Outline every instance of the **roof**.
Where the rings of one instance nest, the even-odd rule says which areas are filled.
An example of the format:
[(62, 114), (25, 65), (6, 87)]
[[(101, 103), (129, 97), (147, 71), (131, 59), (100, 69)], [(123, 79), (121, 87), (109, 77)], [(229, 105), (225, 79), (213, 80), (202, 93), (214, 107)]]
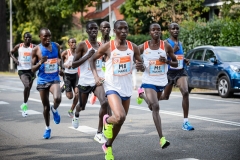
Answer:
[[(99, 12), (96, 12), (96, 11), (88, 13), (85, 17), (84, 15), (84, 18), (90, 20), (98, 19), (102, 19), (108, 16), (109, 12), (109, 8), (108, 7), (103, 10)], [(122, 19), (123, 19), (123, 15), (120, 14), (119, 7), (120, 6), (126, 1), (124, 0), (116, 0), (115, 2), (111, 4), (111, 11), (114, 11), (117, 20)]]
[[(225, 3), (230, 3), (230, 0), (229, 1), (217, 0), (205, 0), (203, 4), (205, 6), (213, 7), (214, 6), (220, 6), (224, 4)], [(240, 1), (238, 0), (234, 0), (235, 3), (239, 3)]]

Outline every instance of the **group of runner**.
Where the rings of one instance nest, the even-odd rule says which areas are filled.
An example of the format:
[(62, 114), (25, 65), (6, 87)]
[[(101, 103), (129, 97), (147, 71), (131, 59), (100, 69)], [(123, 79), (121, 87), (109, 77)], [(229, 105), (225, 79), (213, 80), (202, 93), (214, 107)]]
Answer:
[[(71, 108), (68, 112), (69, 116), (72, 117), (72, 124), (74, 128), (78, 128), (79, 124), (79, 116), (81, 111), (85, 110), (89, 94), (93, 94), (92, 98), (97, 97), (101, 106), (99, 113), (99, 119), (97, 132), (93, 139), (100, 143), (103, 143), (102, 148), (105, 154), (105, 160), (114, 160), (112, 145), (120, 130), (126, 118), (129, 108), (133, 89), (132, 76), (133, 63), (135, 66), (136, 70), (143, 72), (142, 79), (142, 84), (138, 91), (138, 105), (144, 100), (152, 112), (153, 120), (159, 136), (161, 149), (169, 146), (170, 142), (163, 136), (161, 124), (159, 100), (168, 100), (174, 84), (179, 87), (183, 97), (182, 104), (184, 118), (182, 128), (184, 130), (195, 130), (188, 121), (189, 101), (189, 96), (187, 82), (187, 74), (184, 69), (184, 65), (188, 64), (189, 60), (185, 59), (181, 42), (178, 41), (179, 29), (178, 23), (171, 23), (169, 26), (170, 37), (164, 41), (160, 40), (161, 32), (160, 24), (154, 23), (149, 26), (149, 33), (152, 38), (139, 46), (127, 40), (128, 30), (128, 23), (123, 20), (119, 20), (114, 23), (115, 40), (111, 40), (109, 23), (105, 21), (100, 24), (100, 30), (102, 33), (101, 43), (97, 41), (97, 37), (99, 28), (96, 22), (90, 20), (86, 25), (86, 31), (88, 35), (88, 39), (77, 44), (75, 38), (70, 38), (68, 42), (70, 49), (65, 50), (60, 55), (60, 45), (51, 41), (51, 31), (47, 28), (40, 29), (39, 35), (41, 43), (38, 45), (31, 44), (31, 34), (27, 32), (24, 35), (24, 42), (15, 46), (10, 55), (18, 66), (18, 73), (20, 78), (24, 85), (24, 103), (20, 106), (23, 117), (27, 116), (27, 111), (28, 107), (27, 103), (30, 92), (35, 76), (35, 72), (38, 71), (37, 86), (43, 106), (43, 111), (46, 127), (43, 138), (48, 139), (51, 137), (50, 120), (50, 109), (53, 115), (53, 119), (56, 124), (59, 124), (61, 119), (57, 109), (61, 102), (60, 76), (63, 76), (66, 95), (68, 99), (74, 99)], [(53, 96), (53, 105), (50, 106), (49, 97), (49, 91)], [(19, 55), (17, 60), (13, 53), (18, 50)]]

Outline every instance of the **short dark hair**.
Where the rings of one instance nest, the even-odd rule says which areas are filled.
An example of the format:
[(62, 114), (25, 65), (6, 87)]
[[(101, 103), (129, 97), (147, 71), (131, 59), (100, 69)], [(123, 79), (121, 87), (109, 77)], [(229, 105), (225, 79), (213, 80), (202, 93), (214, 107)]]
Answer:
[(98, 24), (94, 21), (88, 21), (86, 25), (86, 29), (88, 29), (91, 23), (92, 24)]
[(68, 44), (71, 39), (76, 39), (72, 37), (68, 39)]
[(159, 25), (160, 26), (160, 30), (161, 28), (160, 24), (159, 24), (155, 22), (155, 23), (150, 24), (149, 28), (149, 32), (151, 28), (153, 25)]
[(175, 25), (179, 26), (178, 23), (173, 22), (168, 25), (168, 29), (173, 28), (171, 27)]
[(40, 29), (39, 34), (40, 35), (43, 30), (48, 31), (50, 31), (48, 28), (44, 27)]
[(29, 32), (25, 32), (23, 35), (24, 38), (26, 36), (24, 35), (30, 34), (31, 37), (31, 33)]
[(117, 20), (114, 24), (114, 29), (118, 28), (117, 27), (117, 24), (120, 22), (124, 22), (128, 23), (124, 20)]

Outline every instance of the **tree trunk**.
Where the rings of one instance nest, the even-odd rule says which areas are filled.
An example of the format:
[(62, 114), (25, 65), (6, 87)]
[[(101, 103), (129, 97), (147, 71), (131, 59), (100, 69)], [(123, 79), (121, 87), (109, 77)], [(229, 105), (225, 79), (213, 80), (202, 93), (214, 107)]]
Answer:
[(6, 1), (4, 0), (0, 0), (0, 71), (8, 71), (9, 59), (9, 55), (7, 49), (7, 37), (6, 20)]

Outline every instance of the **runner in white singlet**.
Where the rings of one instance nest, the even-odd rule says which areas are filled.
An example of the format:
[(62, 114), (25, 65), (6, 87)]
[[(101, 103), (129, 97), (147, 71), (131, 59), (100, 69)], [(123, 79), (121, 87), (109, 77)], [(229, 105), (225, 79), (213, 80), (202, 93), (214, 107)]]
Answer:
[[(72, 68), (72, 63), (74, 56), (76, 48), (76, 41), (73, 37), (68, 40), (68, 44), (70, 48), (66, 50), (61, 53), (61, 57), (63, 61), (65, 70), (64, 69), (64, 74), (63, 78), (64, 82), (64, 89), (66, 93), (66, 95), (68, 99), (72, 99), (73, 97), (73, 102), (71, 107), (69, 111), (68, 112), (69, 117), (73, 118), (73, 109), (74, 111), (76, 104), (77, 106), (78, 98), (78, 88), (77, 88), (79, 76), (78, 75), (78, 68)], [(72, 89), (74, 92), (74, 99), (73, 96)]]
[[(96, 52), (100, 45), (99, 41), (97, 43), (98, 26), (95, 22), (91, 21), (87, 23), (86, 27), (86, 31), (88, 34), (88, 40), (82, 41), (84, 42), (79, 43), (74, 58), (72, 65), (73, 68), (80, 67), (80, 74), (78, 83), (79, 97), (79, 105), (76, 106), (76, 109), (75, 114), (72, 120), (72, 124), (74, 128), (78, 128), (79, 124), (79, 115), (80, 111), (85, 110), (85, 107), (90, 93), (93, 92), (99, 100), (101, 107), (99, 113), (99, 118), (98, 129), (94, 139), (95, 140), (100, 143), (104, 143), (107, 141), (102, 133), (103, 123), (103, 117), (107, 112), (108, 103), (103, 86), (96, 86), (93, 74), (91, 70), (89, 62), (89, 58)], [(97, 67), (97, 71), (99, 75), (103, 76), (104, 74), (102, 70), (102, 57), (99, 57), (96, 62)]]
[[(12, 51), (9, 52), (10, 56), (17, 65), (18, 74), (24, 86), (23, 96), (24, 96), (23, 104), (20, 107), (22, 111), (22, 116), (25, 117), (29, 114), (27, 112), (28, 108), (27, 102), (30, 95), (30, 91), (34, 80), (36, 76), (34, 75), (36, 74), (31, 71), (31, 66), (32, 52), (33, 48), (37, 45), (31, 43), (31, 39), (32, 37), (30, 33), (28, 32), (27, 32), (23, 34), (24, 42), (19, 44), (14, 47)], [(15, 58), (14, 53), (17, 52), (18, 50), (18, 59)]]
[[(114, 31), (116, 34), (116, 38), (100, 46), (97, 52), (92, 57), (90, 61), (91, 66), (97, 86), (102, 86), (103, 83), (110, 107), (113, 113), (113, 116), (105, 115), (103, 121), (104, 125), (103, 130), (104, 135), (108, 140), (102, 147), (105, 154), (105, 160), (115, 160), (112, 151), (112, 144), (125, 120), (127, 115), (130, 103), (130, 98), (132, 95), (132, 87), (133, 89), (132, 80), (132, 72), (133, 56), (136, 60), (136, 68), (139, 70), (144, 71), (144, 67), (140, 55), (139, 50), (137, 46), (126, 39), (128, 32), (128, 25), (126, 21), (122, 20), (117, 20), (114, 25)], [(105, 80), (97, 73), (97, 69), (95, 64), (98, 58), (103, 57), (101, 56), (105, 56), (106, 60), (105, 66), (106, 68)]]
[[(142, 76), (142, 83), (141, 88), (138, 89), (138, 93), (140, 97), (144, 98), (149, 108), (152, 112), (153, 119), (159, 136), (160, 141), (160, 145), (163, 149), (170, 145), (170, 142), (163, 136), (161, 124), (161, 119), (159, 113), (160, 106), (158, 101), (164, 89), (168, 82), (167, 75), (168, 68), (168, 64), (173, 67), (177, 67), (177, 60), (174, 54), (173, 55), (173, 50), (169, 44), (161, 40), (160, 41), (161, 29), (160, 24), (154, 23), (149, 26), (149, 32), (152, 40), (147, 41), (143, 44), (139, 46), (140, 52), (143, 56), (143, 60), (146, 67), (146, 69)], [(167, 55), (171, 57), (172, 61), (167, 60)], [(143, 93), (143, 88), (144, 88), (146, 96)]]

